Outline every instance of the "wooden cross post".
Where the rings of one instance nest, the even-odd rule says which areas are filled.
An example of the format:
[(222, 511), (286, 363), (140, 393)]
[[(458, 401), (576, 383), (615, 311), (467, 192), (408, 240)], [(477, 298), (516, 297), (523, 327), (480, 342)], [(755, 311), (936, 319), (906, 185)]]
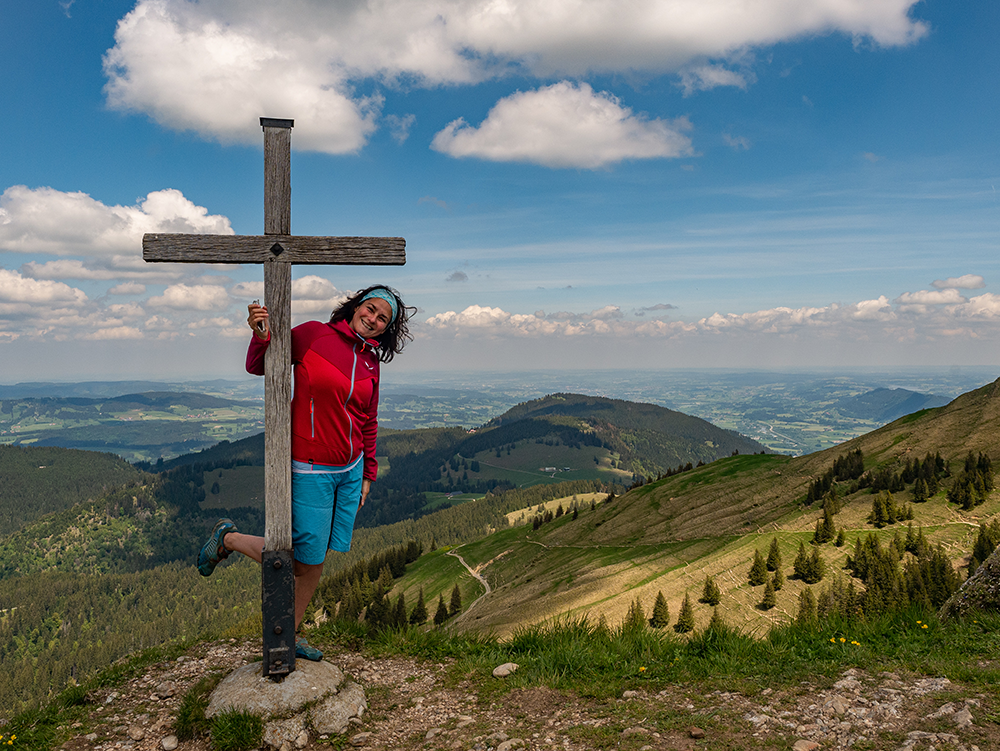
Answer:
[(290, 416), (291, 382), (291, 268), (292, 264), (337, 265), (401, 265), (405, 263), (405, 239), (397, 237), (311, 237), (290, 235), (290, 138), (293, 119), (260, 118), (264, 133), (265, 193), (264, 236), (199, 235), (146, 233), (143, 238), (143, 257), (146, 262), (235, 263), (259, 263), (264, 265), (264, 303), (268, 309), (271, 341), (265, 356), (265, 537), (262, 570), (263, 675), (278, 678), (292, 673), (295, 665), (294, 566), (292, 558)]

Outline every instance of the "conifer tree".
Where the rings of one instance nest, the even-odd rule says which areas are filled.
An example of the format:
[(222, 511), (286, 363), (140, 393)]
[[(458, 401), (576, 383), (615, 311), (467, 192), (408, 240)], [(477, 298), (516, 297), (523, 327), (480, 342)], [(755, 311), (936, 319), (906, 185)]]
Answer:
[(767, 571), (776, 571), (782, 567), (782, 557), (776, 537), (772, 537), (766, 564)]
[(409, 621), (411, 625), (421, 625), (425, 623), (428, 616), (428, 612), (425, 603), (423, 589), (421, 586), (418, 596), (418, 599), (413, 611), (411, 613)]
[(770, 581), (771, 584), (776, 591), (780, 590), (783, 588), (785, 581), (785, 577), (781, 569), (778, 569), (774, 574)]
[(622, 627), (624, 631), (633, 631), (642, 630), (646, 625), (646, 617), (640, 601), (637, 596), (631, 603)]
[(765, 610), (769, 610), (776, 606), (776, 595), (772, 580), (768, 580), (765, 589), (762, 600), (760, 604), (760, 609)]
[(713, 608), (713, 614), (708, 625), (707, 630), (712, 631), (718, 631), (726, 629), (726, 624), (719, 611), (718, 607)]
[(767, 571), (765, 562), (759, 551), (755, 549), (755, 553), (752, 566), (748, 574), (748, 581), (751, 586), (757, 586), (765, 583)]
[(403, 629), (407, 623), (407, 617), (404, 593), (400, 593), (397, 597), (393, 612), (391, 624), (394, 628)]
[(659, 591), (655, 601), (650, 625), (656, 628), (663, 628), (669, 625), (670, 616), (668, 604), (662, 592), (663, 591)]
[(458, 584), (456, 583), (451, 593), (449, 611), (449, 616), (456, 616), (462, 609), (462, 600), (460, 590)]
[(837, 535), (835, 543), (836, 548), (843, 547), (846, 543), (846, 537), (845, 532), (843, 527), (841, 527)]
[(438, 626), (442, 625), (448, 619), (448, 610), (443, 598), (443, 594), (439, 596), (439, 601), (434, 618), (434, 624)]
[(821, 581), (825, 573), (825, 569), (823, 561), (819, 553), (819, 549), (814, 547), (810, 556), (807, 571), (807, 577), (804, 578), (807, 584), (812, 584)]
[(693, 609), (687, 593), (685, 593), (678, 619), (674, 626), (674, 630), (678, 633), (686, 633), (690, 632), (694, 629), (695, 623)]
[(707, 576), (704, 585), (701, 597), (699, 601), (714, 606), (718, 605), (721, 600), (721, 592), (719, 587), (712, 576)]
[(800, 542), (799, 549), (795, 560), (793, 564), (794, 576), (802, 580), (806, 580), (808, 576), (809, 556), (806, 551), (804, 543)]
[(799, 596), (799, 606), (796, 621), (799, 625), (806, 626), (814, 626), (817, 622), (817, 604), (815, 596), (810, 588), (806, 587)]

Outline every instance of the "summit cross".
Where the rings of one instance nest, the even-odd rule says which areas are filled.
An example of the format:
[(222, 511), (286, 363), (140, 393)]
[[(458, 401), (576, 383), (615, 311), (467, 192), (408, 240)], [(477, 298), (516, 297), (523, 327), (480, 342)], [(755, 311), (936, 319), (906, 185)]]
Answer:
[(293, 119), (261, 118), (264, 135), (264, 235), (258, 236), (210, 235), (146, 233), (143, 238), (143, 259), (148, 262), (233, 263), (256, 263), (264, 265), (264, 303), (268, 310), (271, 340), (265, 356), (265, 531), (262, 574), (263, 674), (276, 679), (295, 671), (294, 572), (291, 523), (291, 436), (290, 403), (292, 390), (291, 343), (291, 268), (292, 264), (332, 265), (405, 265), (405, 240), (400, 237), (322, 237), (290, 235), (291, 207), (290, 148)]

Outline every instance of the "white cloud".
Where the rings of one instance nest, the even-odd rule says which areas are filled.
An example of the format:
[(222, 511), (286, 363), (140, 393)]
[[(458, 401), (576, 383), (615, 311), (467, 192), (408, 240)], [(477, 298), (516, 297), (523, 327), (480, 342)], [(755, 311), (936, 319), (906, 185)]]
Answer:
[(108, 294), (113, 295), (136, 295), (144, 293), (147, 290), (145, 285), (133, 282), (126, 282), (113, 286), (108, 290)]
[(684, 96), (689, 96), (698, 91), (710, 90), (722, 86), (731, 86), (742, 89), (746, 89), (749, 82), (746, 74), (741, 74), (719, 65), (697, 65), (682, 71), (679, 85), (684, 89)]
[[(289, 0), (271, 5), (234, 0), (142, 0), (118, 23), (114, 46), (105, 56), (108, 101), (112, 106), (144, 112), (168, 127), (191, 130), (218, 140), (259, 143), (258, 115), (296, 118), (295, 147), (343, 154), (361, 148), (375, 127), (381, 100), (377, 92), (360, 93), (354, 86), (378, 84), (420, 86), (475, 83), (513, 71), (542, 78), (607, 73), (682, 73), (682, 85), (691, 91), (723, 85), (745, 86), (750, 79), (725, 67), (725, 62), (741, 59), (747, 50), (812, 35), (839, 33), (885, 46), (905, 45), (927, 34), (927, 26), (908, 17), (915, 0), (759, 0), (749, 4), (726, 0), (638, 0), (625, 4), (612, 0), (502, 0), (360, 0), (334, 3), (327, 0)], [(387, 122), (399, 138), (398, 122)]]
[(179, 310), (190, 310), (203, 311), (224, 309), (228, 307), (231, 301), (225, 287), (213, 285), (198, 285), (176, 284), (167, 287), (162, 295), (150, 298), (146, 303), (151, 307), (164, 307)]
[(924, 306), (946, 304), (961, 304), (968, 301), (955, 288), (948, 288), (943, 290), (929, 291), (919, 291), (900, 295), (894, 302), (900, 305), (906, 306), (915, 305)]
[(81, 305), (87, 301), (87, 296), (83, 291), (60, 282), (35, 280), (23, 277), (20, 273), (0, 268), (0, 302), (11, 303), (23, 303), (44, 305), (57, 304)]
[(748, 138), (741, 136), (734, 136), (730, 134), (723, 134), (723, 139), (726, 144), (735, 150), (739, 151), (742, 150), (749, 150), (751, 143)]
[(455, 157), (476, 157), (493, 161), (529, 162), (551, 167), (600, 168), (628, 159), (690, 156), (692, 152), (690, 139), (681, 132), (690, 128), (690, 124), (684, 117), (669, 123), (659, 119), (650, 120), (635, 115), (608, 92), (595, 93), (588, 84), (564, 81), (535, 91), (519, 92), (497, 102), (479, 127), (472, 127), (460, 119), (452, 122), (434, 137), (432, 148)]
[[(82, 192), (66, 193), (47, 187), (33, 189), (19, 185), (7, 188), (0, 197), (0, 251), (43, 253), (62, 256), (81, 255), (101, 257), (105, 260), (114, 260), (117, 254), (127, 254), (141, 261), (141, 238), (145, 232), (176, 232), (214, 234), (234, 234), (227, 217), (208, 214), (207, 209), (195, 205), (179, 191), (170, 189), (153, 192), (133, 206), (107, 206)], [(64, 267), (66, 278), (78, 273), (80, 278), (117, 278), (101, 275), (101, 271), (85, 269), (79, 261)]]
[(400, 144), (404, 143), (407, 139), (411, 128), (415, 122), (416, 118), (412, 113), (401, 117), (396, 115), (387, 115), (384, 119), (394, 140)]
[(953, 277), (943, 280), (936, 280), (931, 285), (937, 289), (980, 289), (986, 286), (984, 279), (981, 275), (967, 274), (959, 277)]

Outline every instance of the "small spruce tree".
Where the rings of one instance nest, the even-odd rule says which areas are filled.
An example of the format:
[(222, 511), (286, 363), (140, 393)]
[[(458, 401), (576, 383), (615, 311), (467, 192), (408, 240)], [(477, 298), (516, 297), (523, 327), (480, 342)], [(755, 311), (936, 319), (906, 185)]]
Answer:
[(785, 577), (782, 571), (780, 570), (775, 571), (773, 576), (770, 581), (771, 584), (776, 592), (782, 589), (785, 582)]
[(718, 605), (721, 600), (721, 592), (719, 587), (712, 576), (707, 576), (704, 585), (702, 594), (699, 601), (714, 606)]
[(421, 625), (427, 621), (428, 613), (425, 603), (423, 589), (421, 586), (418, 595), (418, 599), (416, 605), (411, 613), (409, 621), (411, 625)]
[(768, 571), (775, 571), (782, 568), (782, 557), (776, 537), (772, 537), (768, 555), (766, 562), (766, 567)]
[(765, 583), (767, 571), (765, 562), (759, 551), (755, 550), (754, 560), (748, 575), (748, 581), (751, 586), (757, 586)]
[(693, 609), (688, 594), (686, 593), (682, 603), (678, 619), (674, 626), (674, 630), (678, 633), (686, 633), (690, 632), (694, 629), (695, 623)]
[(662, 592), (663, 591), (659, 591), (655, 600), (650, 625), (655, 628), (663, 628), (669, 625), (670, 616), (668, 604)]
[(769, 610), (775, 607), (776, 603), (776, 595), (772, 580), (768, 580), (767, 582), (762, 600), (760, 604), (760, 609), (765, 610)]
[(845, 532), (843, 527), (841, 527), (837, 535), (835, 542), (835, 546), (839, 548), (844, 546), (846, 542), (846, 537)]
[(719, 611), (718, 607), (713, 608), (713, 614), (708, 625), (707, 630), (712, 631), (718, 631), (726, 629), (726, 624)]
[(806, 587), (800, 595), (799, 600), (799, 607), (796, 619), (796, 623), (802, 626), (815, 626), (817, 622), (817, 601), (810, 587)]
[(449, 611), (449, 616), (456, 616), (462, 609), (462, 600), (460, 590), (458, 584), (456, 583), (451, 593)]
[(623, 631), (639, 631), (646, 627), (646, 617), (640, 601), (637, 596), (631, 603), (623, 625)]
[(443, 598), (443, 594), (439, 596), (439, 601), (434, 618), (435, 625), (440, 626), (448, 619), (448, 610)]

